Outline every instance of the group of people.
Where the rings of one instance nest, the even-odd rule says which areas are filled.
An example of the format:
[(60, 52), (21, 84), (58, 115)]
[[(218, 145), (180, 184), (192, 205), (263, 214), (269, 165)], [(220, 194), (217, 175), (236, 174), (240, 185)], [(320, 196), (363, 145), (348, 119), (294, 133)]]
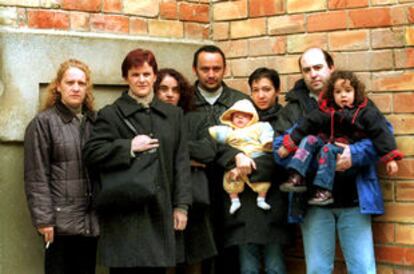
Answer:
[[(94, 112), (91, 73), (87, 65), (72, 58), (61, 65), (55, 78), (48, 87), (48, 97), (43, 109), (28, 125), (25, 135), (25, 190), (33, 224), (45, 241), (45, 274), (95, 273), (96, 255), (100, 264), (109, 267), (110, 274), (155, 273), (192, 273), (196, 274), (249, 273), (288, 274), (282, 249), (294, 240), (293, 223), (300, 223), (303, 241), (307, 273), (332, 273), (334, 268), (335, 246), (337, 234), (349, 273), (376, 273), (371, 216), (384, 213), (381, 190), (376, 171), (376, 162), (383, 161), (390, 176), (398, 171), (397, 163), (403, 156), (397, 149), (392, 133), (392, 127), (372, 102), (366, 96), (363, 83), (352, 72), (336, 71), (332, 56), (321, 48), (310, 48), (301, 55), (298, 62), (302, 77), (285, 96), (286, 106), (279, 105), (280, 81), (278, 72), (267, 67), (256, 68), (249, 77), (250, 96), (225, 85), (226, 57), (219, 47), (208, 45), (195, 51), (192, 68), (197, 79), (192, 86), (180, 72), (170, 68), (159, 69), (155, 56), (151, 51), (139, 48), (127, 53), (120, 70), (128, 88), (114, 103)], [(95, 202), (103, 189), (100, 172), (126, 169), (149, 154), (156, 155), (156, 165), (153, 174), (136, 169), (136, 176), (147, 176), (157, 189), (154, 199), (100, 210)]]

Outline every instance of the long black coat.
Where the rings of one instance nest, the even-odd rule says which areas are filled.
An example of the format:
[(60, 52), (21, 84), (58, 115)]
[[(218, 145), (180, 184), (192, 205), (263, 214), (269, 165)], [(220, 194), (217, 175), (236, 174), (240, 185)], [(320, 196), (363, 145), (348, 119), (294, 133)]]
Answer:
[(131, 155), (131, 140), (134, 136), (124, 122), (115, 111), (118, 106), (121, 114), (134, 124), (137, 129), (143, 128), (146, 134), (152, 133), (159, 140), (160, 146), (158, 150), (160, 161), (160, 168), (158, 173), (154, 174), (160, 183), (161, 187), (155, 200), (144, 206), (133, 211), (111, 214), (101, 213), (99, 217), (101, 228), (101, 236), (98, 243), (98, 252), (101, 262), (105, 265), (111, 267), (164, 267), (176, 265), (176, 248), (173, 224), (173, 208), (178, 206), (191, 204), (191, 195), (189, 182), (190, 166), (182, 110), (154, 99), (148, 110), (144, 108), (125, 92), (114, 103), (102, 109), (98, 114), (98, 118), (92, 132), (91, 137), (84, 149), (84, 154), (87, 162), (97, 167), (109, 170), (130, 165), (133, 159)]
[[(213, 235), (213, 230), (209, 214), (209, 206), (198, 204), (193, 200), (193, 204), (189, 212), (189, 217), (187, 226), (185, 232), (177, 232), (178, 252), (184, 254), (184, 262), (192, 264), (217, 255), (217, 251)], [(207, 120), (203, 113), (199, 112), (190, 112), (185, 115), (189, 140), (189, 148), (190, 158), (203, 164), (207, 164), (214, 160), (216, 152), (216, 147), (214, 142), (209, 136), (208, 131)], [(207, 180), (204, 168), (198, 168), (192, 167), (191, 173), (198, 173), (198, 177), (192, 177), (191, 184), (196, 188), (205, 189), (199, 185), (203, 179)]]

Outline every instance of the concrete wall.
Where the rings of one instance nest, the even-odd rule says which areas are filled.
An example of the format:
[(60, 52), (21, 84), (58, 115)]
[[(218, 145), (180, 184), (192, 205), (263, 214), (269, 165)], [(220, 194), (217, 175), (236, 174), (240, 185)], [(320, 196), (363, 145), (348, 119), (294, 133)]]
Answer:
[(0, 31), (0, 79), (1, 83), (0, 106), (0, 235), (0, 274), (33, 274), (42, 273), (43, 249), (42, 241), (31, 224), (23, 189), (23, 138), (25, 127), (38, 110), (40, 98), (40, 84), (48, 83), (55, 75), (58, 64), (69, 58), (76, 58), (84, 61), (91, 67), (93, 80), (97, 87), (95, 94), (100, 105), (108, 103), (119, 95), (120, 87), (123, 83), (120, 70), (122, 60), (128, 51), (137, 47), (150, 48), (155, 54), (160, 67), (174, 67), (191, 77), (191, 57), (196, 48), (201, 45), (197, 43), (175, 42), (168, 41), (97, 35), (93, 36), (60, 34), (43, 32), (19, 31)]

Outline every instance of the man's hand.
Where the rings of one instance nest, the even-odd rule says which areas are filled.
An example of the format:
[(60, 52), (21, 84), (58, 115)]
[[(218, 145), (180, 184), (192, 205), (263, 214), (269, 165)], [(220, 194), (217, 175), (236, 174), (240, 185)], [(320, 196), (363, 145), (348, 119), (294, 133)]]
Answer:
[(188, 220), (187, 214), (184, 210), (177, 208), (175, 208), (173, 212), (173, 216), (174, 230), (181, 231), (185, 229), (187, 224), (187, 220)]
[(398, 165), (396, 161), (394, 160), (390, 161), (386, 163), (386, 168), (387, 174), (391, 176), (391, 175), (395, 175), (398, 171)]
[(254, 161), (254, 160), (247, 156), (243, 153), (238, 153), (235, 157), (236, 162), (236, 166), (238, 170), (239, 174), (239, 176), (246, 176), (252, 173), (252, 171), (256, 169), (256, 165)]
[(280, 158), (283, 159), (287, 157), (290, 153), (284, 146), (283, 146), (279, 147), (279, 148), (277, 152)]
[(52, 243), (54, 239), (54, 228), (53, 226), (49, 226), (47, 227), (42, 227), (37, 229), (40, 234), (44, 237), (44, 242), (47, 243)]
[(159, 143), (158, 139), (154, 139), (146, 135), (137, 135), (132, 139), (131, 146), (131, 150), (134, 152), (142, 152), (148, 150), (150, 150), (154, 148), (158, 148), (159, 147)]
[(343, 154), (337, 155), (336, 166), (336, 171), (345, 171), (351, 167), (352, 165), (352, 161), (351, 156), (350, 149), (349, 145), (341, 143), (336, 142), (335, 144), (340, 147), (344, 148), (344, 149), (342, 153)]

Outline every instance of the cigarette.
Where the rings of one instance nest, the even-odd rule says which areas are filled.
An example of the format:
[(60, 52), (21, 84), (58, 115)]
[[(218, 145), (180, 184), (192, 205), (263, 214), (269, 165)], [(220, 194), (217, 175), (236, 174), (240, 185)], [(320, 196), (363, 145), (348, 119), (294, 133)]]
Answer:
[(47, 241), (45, 247), (45, 249), (48, 249), (50, 245), (50, 241)]

